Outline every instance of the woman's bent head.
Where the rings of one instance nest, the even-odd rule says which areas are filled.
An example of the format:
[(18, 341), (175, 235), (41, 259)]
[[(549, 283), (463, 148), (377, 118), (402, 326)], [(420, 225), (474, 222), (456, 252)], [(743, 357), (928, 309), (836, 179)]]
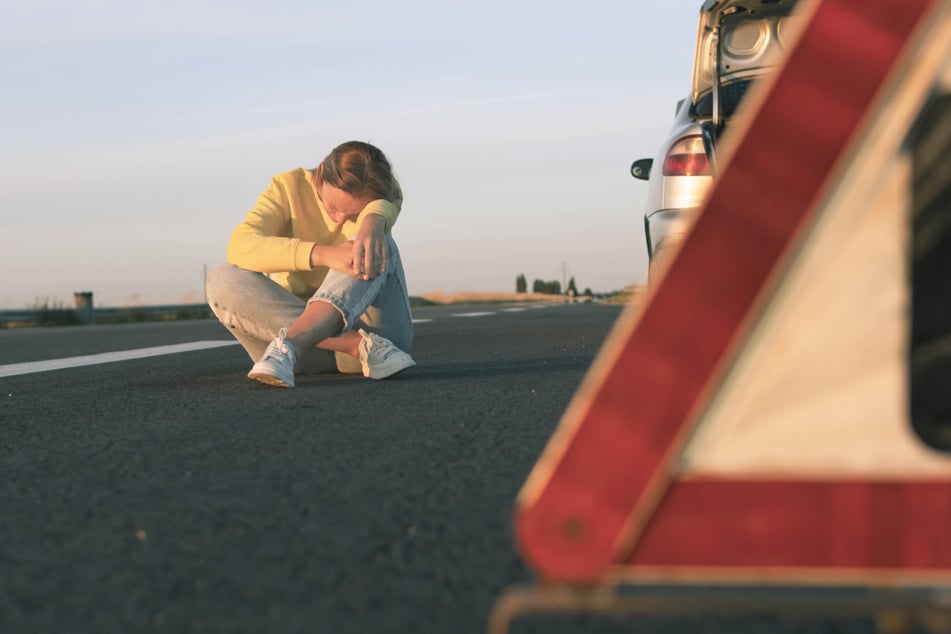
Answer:
[(390, 163), (382, 151), (371, 144), (359, 141), (349, 141), (339, 145), (328, 154), (314, 172), (315, 184), (319, 190), (325, 184), (342, 191), (357, 199), (370, 200), (383, 199), (392, 201), (401, 197)]

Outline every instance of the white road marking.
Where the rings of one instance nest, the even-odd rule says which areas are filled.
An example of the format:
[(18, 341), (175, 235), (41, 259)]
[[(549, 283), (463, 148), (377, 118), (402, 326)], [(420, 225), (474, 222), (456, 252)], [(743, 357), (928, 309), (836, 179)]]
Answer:
[[(152, 357), (220, 347), (239, 344), (233, 340), (212, 340), (153, 347), (80, 356), (58, 359), (0, 365), (0, 378), (42, 372)], [(466, 318), (496, 315), (496, 312), (471, 312), (454, 314), (450, 316)], [(524, 307), (515, 307), (500, 309), (504, 312), (520, 312), (530, 309), (543, 308), (547, 305), (533, 305)], [(434, 319), (412, 319), (413, 323), (430, 323)]]
[(234, 340), (216, 340), (212, 341), (201, 341), (112, 352), (40, 361), (9, 364), (0, 366), (0, 378), (63, 369), (108, 363), (208, 349), (239, 344)]

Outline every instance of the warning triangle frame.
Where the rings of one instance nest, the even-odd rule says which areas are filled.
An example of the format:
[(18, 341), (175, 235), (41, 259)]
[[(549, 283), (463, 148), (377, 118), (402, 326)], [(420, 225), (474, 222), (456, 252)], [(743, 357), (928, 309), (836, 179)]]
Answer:
[[(951, 536), (939, 527), (951, 525), (951, 480), (877, 481), (678, 479), (675, 466), (699, 416), (709, 402), (747, 334), (764, 310), (813, 222), (834, 199), (838, 183), (856, 166), (861, 147), (873, 134), (896, 133), (895, 114), (912, 117), (949, 58), (949, 5), (943, 0), (816, 0), (803, 3), (807, 26), (773, 81), (748, 99), (751, 116), (743, 134), (735, 134), (710, 195), (676, 255), (653, 286), (643, 307), (628, 309), (619, 320), (516, 501), (515, 535), (524, 559), (547, 581), (587, 585), (624, 577), (633, 581), (724, 580), (881, 584), (910, 583), (951, 583)], [(829, 521), (817, 526), (804, 512), (817, 502), (841, 510)], [(755, 530), (732, 536), (731, 517), (759, 524), (766, 541), (750, 544)], [(836, 524), (838, 549), (823, 547)], [(879, 510), (904, 513), (888, 521)], [(841, 545), (850, 536), (859, 547)]]

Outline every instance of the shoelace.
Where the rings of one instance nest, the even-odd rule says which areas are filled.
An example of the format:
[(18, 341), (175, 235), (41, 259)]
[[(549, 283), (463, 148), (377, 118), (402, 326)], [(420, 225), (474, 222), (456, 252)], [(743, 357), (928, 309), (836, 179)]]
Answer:
[(379, 357), (381, 360), (385, 360), (394, 349), (394, 346), (389, 346), (382, 342), (372, 337), (368, 337), (367, 350), (368, 348), (368, 357), (372, 354)]
[(282, 337), (274, 340), (269, 346), (264, 357), (270, 357), (277, 358), (283, 355), (289, 354), (288, 345), (287, 347), (286, 339)]

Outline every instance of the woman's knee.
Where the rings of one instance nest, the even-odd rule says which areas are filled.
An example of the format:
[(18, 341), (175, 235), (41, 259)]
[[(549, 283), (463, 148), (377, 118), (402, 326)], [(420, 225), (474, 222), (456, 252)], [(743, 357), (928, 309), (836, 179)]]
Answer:
[(232, 286), (231, 281), (237, 268), (230, 264), (226, 263), (218, 266), (209, 271), (206, 277), (205, 284), (206, 298), (210, 303), (219, 298), (224, 291)]
[(263, 277), (261, 274), (246, 270), (231, 264), (226, 263), (213, 268), (206, 277), (205, 286), (206, 300), (211, 304), (218, 302), (230, 303), (235, 299), (243, 296), (245, 289), (256, 288), (261, 284), (255, 277)]

